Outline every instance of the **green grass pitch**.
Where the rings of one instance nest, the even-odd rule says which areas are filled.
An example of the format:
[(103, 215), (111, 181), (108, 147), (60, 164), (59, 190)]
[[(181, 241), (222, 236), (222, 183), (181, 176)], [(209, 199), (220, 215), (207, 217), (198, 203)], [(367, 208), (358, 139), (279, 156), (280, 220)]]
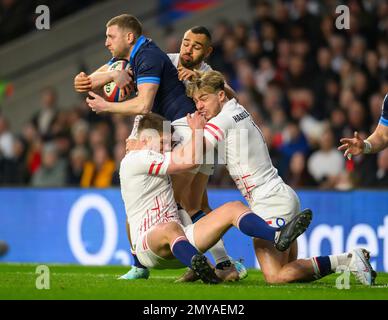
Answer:
[(279, 285), (269, 285), (264, 282), (262, 273), (256, 270), (250, 270), (247, 278), (239, 282), (227, 283), (216, 285), (206, 285), (200, 282), (184, 284), (175, 284), (174, 280), (185, 270), (152, 270), (151, 277), (147, 280), (128, 281), (124, 280), (117, 280), (118, 276), (126, 272), (129, 268), (121, 266), (108, 266), (98, 267), (67, 265), (48, 265), (50, 270), (50, 290), (36, 290), (36, 280), (39, 275), (35, 273), (37, 265), (31, 264), (0, 264), (0, 299), (118, 299), (145, 300), (149, 299), (164, 300), (172, 299), (205, 300), (221, 299), (232, 300), (246, 299), (250, 300), (263, 299), (363, 299), (388, 299), (388, 273), (379, 273), (376, 281), (376, 285), (372, 287), (366, 287), (356, 283), (355, 279), (351, 276), (350, 289), (337, 289), (335, 285), (337, 275), (334, 274), (318, 281), (312, 283)]

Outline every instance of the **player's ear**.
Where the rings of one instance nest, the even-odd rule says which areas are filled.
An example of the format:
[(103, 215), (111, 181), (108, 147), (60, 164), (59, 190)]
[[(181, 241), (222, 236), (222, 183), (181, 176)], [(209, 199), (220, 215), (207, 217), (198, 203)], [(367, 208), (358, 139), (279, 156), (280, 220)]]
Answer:
[(213, 51), (213, 47), (211, 46), (210, 45), (207, 49), (205, 56), (205, 58), (208, 58)]
[(133, 32), (128, 32), (127, 34), (127, 38), (128, 44), (134, 44), (136, 41), (135, 36)]
[(217, 92), (218, 96), (220, 102), (224, 101), (224, 100), (226, 96), (226, 95), (224, 90), (221, 90)]

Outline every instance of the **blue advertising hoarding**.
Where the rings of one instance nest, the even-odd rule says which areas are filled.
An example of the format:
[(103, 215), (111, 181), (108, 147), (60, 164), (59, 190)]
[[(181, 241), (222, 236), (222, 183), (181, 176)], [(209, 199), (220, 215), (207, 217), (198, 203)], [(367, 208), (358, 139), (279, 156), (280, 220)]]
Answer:
[[(17, 189), (0, 189), (0, 238), (9, 244), (10, 250), (6, 255), (0, 258), (0, 262), (71, 263), (96, 265), (113, 264), (130, 264), (131, 260), (125, 228), (125, 212), (119, 189)], [(355, 191), (349, 192), (315, 191), (298, 191), (302, 206), (311, 208), (314, 214), (313, 221), (306, 233), (299, 238), (299, 258), (339, 253), (361, 246), (371, 251), (371, 261), (376, 270), (388, 272), (388, 191)], [(229, 254), (235, 258), (243, 258), (247, 267), (257, 267), (251, 240), (233, 227), (224, 237), (225, 244)], [(228, 201), (243, 199), (237, 190), (209, 190), (210, 205), (214, 208)]]

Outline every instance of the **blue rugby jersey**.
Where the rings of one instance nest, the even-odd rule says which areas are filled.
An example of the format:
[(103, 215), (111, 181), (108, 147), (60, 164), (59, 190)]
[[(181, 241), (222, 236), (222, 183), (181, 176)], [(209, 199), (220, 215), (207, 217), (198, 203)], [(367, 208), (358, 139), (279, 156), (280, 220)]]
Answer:
[[(130, 56), (130, 63), (134, 76), (134, 80), (137, 85), (145, 83), (149, 83), (160, 84), (152, 108), (152, 112), (157, 113), (163, 116), (171, 122), (180, 118), (185, 117), (188, 113), (192, 113), (196, 110), (195, 105), (192, 99), (186, 96), (184, 83), (178, 80), (178, 73), (176, 69), (169, 58), (151, 39), (142, 36), (138, 38)], [(107, 63), (110, 65), (119, 59), (113, 58)]]
[(383, 125), (388, 126), (388, 94), (387, 94), (384, 99), (382, 106), (382, 112), (381, 117), (379, 123)]

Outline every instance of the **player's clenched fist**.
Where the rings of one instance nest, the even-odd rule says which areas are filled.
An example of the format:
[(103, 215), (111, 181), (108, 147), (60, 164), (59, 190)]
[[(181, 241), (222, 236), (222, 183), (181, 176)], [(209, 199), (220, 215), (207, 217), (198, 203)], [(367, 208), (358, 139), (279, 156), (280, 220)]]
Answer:
[(76, 91), (81, 93), (90, 91), (92, 88), (92, 82), (85, 72), (79, 72), (74, 79), (74, 87)]
[(94, 99), (87, 97), (86, 100), (87, 103), (90, 108), (97, 113), (104, 112), (108, 111), (109, 104), (107, 101), (97, 94), (91, 91), (88, 91), (89, 95)]
[(204, 129), (206, 122), (205, 118), (197, 111), (192, 114), (188, 114), (187, 117), (187, 121), (189, 126), (193, 131), (196, 130)]

